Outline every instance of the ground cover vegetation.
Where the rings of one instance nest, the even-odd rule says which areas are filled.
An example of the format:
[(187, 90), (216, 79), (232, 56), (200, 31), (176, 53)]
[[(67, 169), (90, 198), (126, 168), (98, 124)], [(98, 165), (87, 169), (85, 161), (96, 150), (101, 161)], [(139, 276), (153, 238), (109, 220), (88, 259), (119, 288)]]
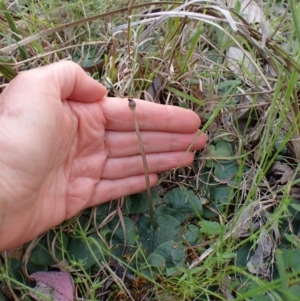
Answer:
[[(130, 96), (168, 105), (180, 106), (195, 111), (202, 120), (201, 130), (208, 135), (209, 140), (205, 149), (195, 154), (195, 159), (191, 167), (176, 169), (160, 175), (160, 182), (151, 190), (155, 227), (150, 221), (147, 192), (125, 197), (87, 210), (21, 247), (1, 254), (0, 279), (1, 287), (0, 300), (196, 300), (299, 301), (300, 291), (300, 203), (299, 164), (300, 154), (299, 103), (300, 41), (300, 4), (297, 0), (281, 1), (272, 0), (260, 1), (241, 0), (217, 1), (126, 1), (98, 0), (67, 1), (55, 0), (21, 1), (1, 1), (0, 14), (1, 41), (0, 56), (1, 88), (5, 86), (18, 72), (65, 59), (76, 61), (93, 77), (108, 87), (110, 95)], [(59, 284), (66, 283), (67, 288), (46, 281), (44, 276), (62, 272)]]

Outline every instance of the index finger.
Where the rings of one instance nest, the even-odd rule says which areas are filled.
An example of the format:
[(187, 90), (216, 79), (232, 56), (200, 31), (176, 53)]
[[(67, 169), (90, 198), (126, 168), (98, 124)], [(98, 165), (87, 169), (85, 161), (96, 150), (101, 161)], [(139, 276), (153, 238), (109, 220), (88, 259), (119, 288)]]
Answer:
[[(142, 100), (135, 99), (136, 105), (136, 115), (140, 130), (151, 131), (177, 132), (180, 133), (194, 133), (200, 126), (200, 119), (197, 114), (190, 110), (189, 110), (174, 106), (158, 104)], [(127, 98), (117, 98), (104, 97), (99, 103), (102, 109), (104, 117), (106, 121), (106, 129), (122, 131), (134, 131), (134, 121), (132, 112), (129, 107)]]
[[(5, 93), (7, 93), (11, 89), (15, 92), (16, 90), (22, 93), (26, 92), (27, 97), (36, 100), (38, 95), (46, 96), (45, 95), (54, 99), (71, 100), (89, 103), (90, 102), (94, 102), (103, 98), (107, 92), (105, 87), (87, 75), (79, 65), (70, 61), (60, 61), (49, 65), (22, 72), (12, 81)], [(11, 88), (11, 84), (13, 84), (14, 88)], [(17, 85), (18, 89), (15, 88)]]

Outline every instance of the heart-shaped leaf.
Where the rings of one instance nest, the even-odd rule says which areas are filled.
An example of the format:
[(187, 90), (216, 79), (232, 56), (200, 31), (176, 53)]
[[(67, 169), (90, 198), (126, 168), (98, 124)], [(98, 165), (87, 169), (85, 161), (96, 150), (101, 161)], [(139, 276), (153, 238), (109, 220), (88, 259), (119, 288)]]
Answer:
[(163, 271), (166, 267), (166, 263), (164, 258), (160, 255), (155, 253), (151, 253), (148, 257), (147, 260), (148, 264), (152, 267), (159, 269), (161, 271)]
[(210, 195), (211, 199), (217, 207), (221, 205), (225, 205), (229, 203), (231, 191), (231, 187), (230, 187), (226, 185), (221, 185), (221, 184), (219, 185), (213, 185), (209, 186)]
[(231, 182), (235, 177), (238, 173), (239, 169), (237, 165), (234, 161), (230, 161), (230, 162), (223, 163), (217, 164), (219, 163), (214, 164), (214, 174), (218, 179), (219, 180)]
[(295, 271), (300, 271), (300, 261), (299, 263), (300, 250), (298, 249), (281, 249), (283, 253), (282, 252), (282, 257), (284, 264), (285, 268), (287, 269), (291, 268)]
[[(49, 266), (54, 264), (55, 262), (53, 255), (56, 257), (56, 260), (61, 260), (63, 257), (63, 251), (67, 249), (68, 242), (68, 238), (63, 232), (57, 233), (51, 230), (46, 233), (40, 240), (34, 248), (31, 253), (29, 259), (29, 263), (36, 266)], [(54, 239), (55, 239), (55, 246), (54, 250), (55, 254), (52, 255), (49, 249)]]
[[(109, 224), (110, 229), (113, 231), (113, 237), (117, 242), (118, 243), (125, 245), (135, 245), (137, 233), (135, 227), (135, 223), (129, 218), (125, 216), (123, 217), (125, 232), (125, 234), (118, 217), (115, 217)], [(116, 230), (115, 229), (118, 223), (120, 223), (119, 224)]]
[[(111, 233), (113, 233), (112, 241), (113, 249), (111, 250), (114, 256), (119, 257), (123, 254), (124, 250), (125, 247), (130, 246), (134, 246), (136, 243), (137, 236), (137, 232), (135, 227), (135, 223), (129, 218), (123, 215), (124, 229), (125, 227), (124, 231), (121, 224), (119, 221), (119, 217), (115, 216), (113, 219), (109, 224), (110, 230), (111, 228)], [(117, 230), (116, 228), (117, 225)], [(124, 232), (125, 229), (125, 234)]]
[(107, 247), (105, 245), (96, 233), (90, 235), (86, 237), (71, 237), (68, 248), (68, 252), (70, 259), (82, 264), (84, 269), (88, 269), (98, 262), (100, 262), (106, 258), (107, 251)]
[(212, 157), (206, 161), (206, 167), (208, 168), (212, 168), (210, 167), (215, 166), (214, 161), (217, 161), (218, 163), (222, 162), (226, 162), (231, 159), (231, 158), (233, 155), (232, 144), (226, 141), (222, 140), (223, 141), (219, 141), (216, 145), (211, 144), (208, 148), (209, 150), (208, 154)]
[(187, 207), (183, 207), (175, 209), (163, 204), (163, 205), (158, 206), (155, 211), (155, 215), (156, 217), (164, 215), (168, 215), (173, 217), (180, 221), (180, 222), (184, 222), (187, 219), (194, 217), (194, 212), (191, 208)]
[(195, 226), (197, 225), (189, 224), (184, 232), (184, 236), (189, 245), (193, 246), (194, 245), (199, 244), (201, 241), (201, 235), (199, 227)]
[[(130, 196), (131, 208), (130, 206), (129, 214), (136, 214), (145, 212), (149, 210), (148, 204), (148, 200), (147, 193), (145, 190), (144, 192), (136, 194)], [(153, 206), (158, 202), (158, 198), (159, 198), (158, 194), (156, 190), (151, 190), (151, 193)]]
[(219, 223), (212, 221), (203, 220), (200, 222), (199, 223), (201, 226), (200, 232), (206, 234), (210, 235), (214, 235), (219, 234), (225, 230), (223, 228)]
[(181, 222), (169, 215), (163, 215), (156, 218), (156, 227), (154, 230), (149, 217), (141, 217), (137, 224), (137, 228), (141, 242), (147, 254), (149, 254), (156, 248), (163, 243), (167, 241), (177, 241), (182, 240), (182, 235), (181, 237), (182, 229)]
[(191, 212), (190, 217), (197, 217), (201, 216), (202, 212), (202, 205), (201, 201), (198, 196), (197, 196), (190, 190), (184, 187), (177, 187), (167, 192), (165, 196), (164, 197), (164, 201), (167, 207), (174, 210), (178, 211), (178, 215), (178, 216), (182, 222), (182, 217), (180, 217), (180, 213), (179, 212), (183, 211), (188, 210)]
[(178, 271), (177, 268), (180, 267), (184, 267), (185, 265), (186, 255), (184, 246), (180, 243), (173, 241), (168, 241), (159, 245), (153, 252), (153, 254), (155, 254), (159, 255), (165, 259), (166, 266), (166, 270), (165, 274), (169, 276), (170, 275), (172, 275)]

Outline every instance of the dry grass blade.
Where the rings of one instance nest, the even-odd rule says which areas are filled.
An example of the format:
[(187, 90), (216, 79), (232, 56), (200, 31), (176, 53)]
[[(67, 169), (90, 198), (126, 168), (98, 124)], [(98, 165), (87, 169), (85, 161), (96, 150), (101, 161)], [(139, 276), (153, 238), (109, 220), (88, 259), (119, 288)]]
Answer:
[[(79, 25), (99, 19), (105, 17), (110, 16), (128, 11), (128, 7), (124, 7), (126, 8), (122, 8), (115, 10), (99, 14), (72, 22), (63, 25), (48, 29), (31, 36), (21, 40), (16, 43), (10, 45), (1, 49), (0, 48), (0, 52), (7, 53), (13, 52), (21, 46), (24, 46), (32, 42), (57, 32)], [(160, 2), (156, 2), (140, 4), (132, 6), (131, 10), (132, 9), (150, 6), (155, 5), (171, 4), (175, 4), (174, 2), (162, 1)]]

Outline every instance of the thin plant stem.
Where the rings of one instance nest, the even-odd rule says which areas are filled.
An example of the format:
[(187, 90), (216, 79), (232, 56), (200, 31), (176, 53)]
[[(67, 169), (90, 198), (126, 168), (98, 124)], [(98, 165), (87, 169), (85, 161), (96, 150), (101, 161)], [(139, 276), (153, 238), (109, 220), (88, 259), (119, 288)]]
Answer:
[(153, 229), (157, 226), (156, 225), (154, 217), (153, 205), (150, 187), (149, 173), (148, 168), (145, 152), (139, 128), (136, 115), (136, 104), (134, 100), (130, 98), (128, 98), (128, 104), (133, 116), (136, 134), (137, 136), (141, 154), (143, 162), (145, 177), (146, 184), (147, 188), (147, 194), (149, 209), (150, 218)]

